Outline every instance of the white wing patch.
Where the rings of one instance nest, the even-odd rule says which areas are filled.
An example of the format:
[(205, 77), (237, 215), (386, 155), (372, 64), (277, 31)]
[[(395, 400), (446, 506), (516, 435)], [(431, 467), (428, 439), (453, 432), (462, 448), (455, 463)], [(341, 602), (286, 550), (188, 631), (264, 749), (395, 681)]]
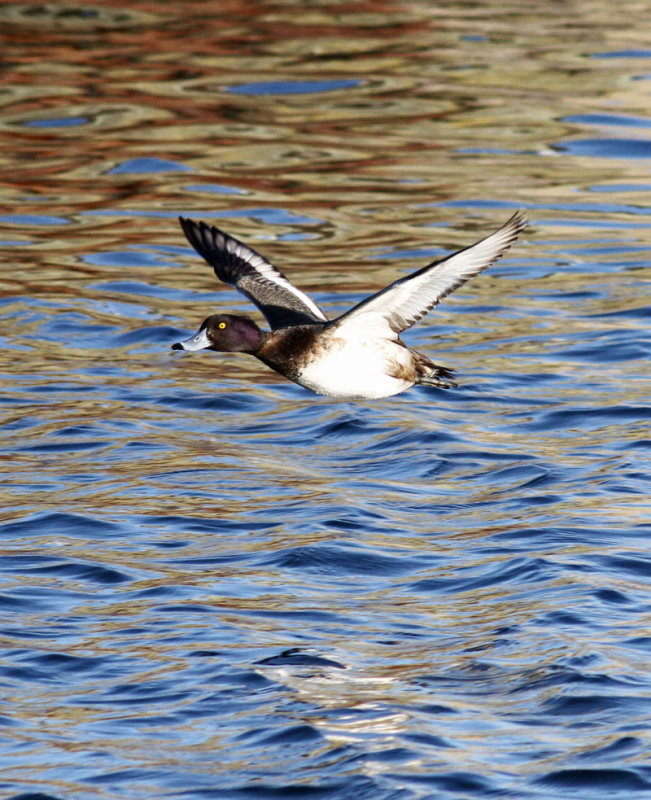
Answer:
[(323, 321), (327, 321), (327, 317), (311, 298), (295, 286), (275, 267), (259, 254), (251, 250), (245, 245), (225, 236), (226, 240), (225, 245), (229, 252), (247, 262), (257, 273), (262, 279), (279, 287), (289, 292), (301, 303), (305, 306), (317, 317)]
[(498, 231), (469, 247), (431, 264), (411, 275), (397, 281), (361, 303), (332, 323), (340, 336), (378, 336), (395, 340), (400, 332), (412, 326), (443, 298), (467, 281), (497, 261), (511, 245), (526, 224), (526, 216), (521, 212), (516, 212)]

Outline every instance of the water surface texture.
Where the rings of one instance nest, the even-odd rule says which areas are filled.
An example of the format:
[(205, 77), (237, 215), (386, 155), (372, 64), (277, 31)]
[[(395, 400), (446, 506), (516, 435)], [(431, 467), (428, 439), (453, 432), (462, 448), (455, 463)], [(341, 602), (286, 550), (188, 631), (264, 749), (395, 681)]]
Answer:
[[(642, 33), (651, 26), (648, 2), (538, 2), (187, 2), (1, 3), (0, 183), (1, 422), (0, 795), (16, 800), (140, 800), (162, 798), (246, 800), (458, 800), (486, 798), (651, 798), (651, 641), (649, 457), (651, 55)], [(245, 356), (177, 353), (168, 348), (212, 311), (254, 312), (245, 299), (218, 282), (181, 236), (177, 214), (213, 222), (266, 254), (332, 316), (398, 277), (495, 229), (519, 207), (532, 223), (508, 255), (404, 335), (408, 343), (458, 371), (459, 390), (416, 389), (380, 402), (353, 404), (316, 397)]]

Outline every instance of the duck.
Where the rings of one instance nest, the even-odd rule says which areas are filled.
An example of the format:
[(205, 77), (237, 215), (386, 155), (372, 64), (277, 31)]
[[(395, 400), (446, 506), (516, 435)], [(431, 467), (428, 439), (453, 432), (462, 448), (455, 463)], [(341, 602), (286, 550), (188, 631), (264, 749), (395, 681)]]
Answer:
[(221, 352), (250, 354), (286, 378), (319, 395), (350, 401), (376, 400), (395, 395), (416, 385), (446, 389), (456, 387), (453, 370), (436, 364), (426, 355), (408, 347), (399, 335), (416, 323), (445, 297), (496, 262), (510, 248), (527, 223), (525, 213), (518, 211), (495, 232), (467, 247), (435, 261), (392, 283), (331, 320), (308, 295), (296, 287), (269, 261), (257, 251), (214, 226), (179, 216), (182, 231), (194, 249), (212, 267), (219, 280), (235, 288), (255, 304), (268, 323), (269, 330), (263, 330), (250, 317), (225, 313), (208, 315), (195, 334), (172, 345), (172, 349), (192, 352), (206, 349)]

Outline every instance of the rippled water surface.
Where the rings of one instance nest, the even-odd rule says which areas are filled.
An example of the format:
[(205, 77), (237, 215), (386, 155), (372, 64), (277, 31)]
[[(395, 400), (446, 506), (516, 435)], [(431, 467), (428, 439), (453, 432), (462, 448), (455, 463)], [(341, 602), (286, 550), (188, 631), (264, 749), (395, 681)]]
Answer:
[[(556, 3), (304, 2), (99, 2), (1, 3), (0, 209), (2, 382), (0, 794), (8, 798), (127, 800), (158, 797), (353, 800), (651, 797), (649, 310), (651, 55), (642, 32), (651, 25), (648, 3)], [(464, 287), (404, 336), (407, 342), (457, 370), (459, 390), (414, 389), (383, 401), (355, 404), (316, 397), (245, 356), (173, 353), (168, 347), (211, 311), (252, 311), (189, 249), (176, 220), (178, 214), (214, 222), (266, 254), (332, 316), (394, 279), (493, 230), (517, 208), (525, 209), (532, 223), (504, 260)]]

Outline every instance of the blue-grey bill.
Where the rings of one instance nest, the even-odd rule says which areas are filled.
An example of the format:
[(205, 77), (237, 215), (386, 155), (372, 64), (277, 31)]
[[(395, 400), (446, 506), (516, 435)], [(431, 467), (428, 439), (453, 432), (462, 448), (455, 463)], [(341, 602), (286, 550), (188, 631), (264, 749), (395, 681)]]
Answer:
[(190, 351), (195, 351), (207, 348), (211, 346), (211, 343), (204, 328), (193, 336), (185, 340), (176, 343), (172, 345), (172, 349)]

